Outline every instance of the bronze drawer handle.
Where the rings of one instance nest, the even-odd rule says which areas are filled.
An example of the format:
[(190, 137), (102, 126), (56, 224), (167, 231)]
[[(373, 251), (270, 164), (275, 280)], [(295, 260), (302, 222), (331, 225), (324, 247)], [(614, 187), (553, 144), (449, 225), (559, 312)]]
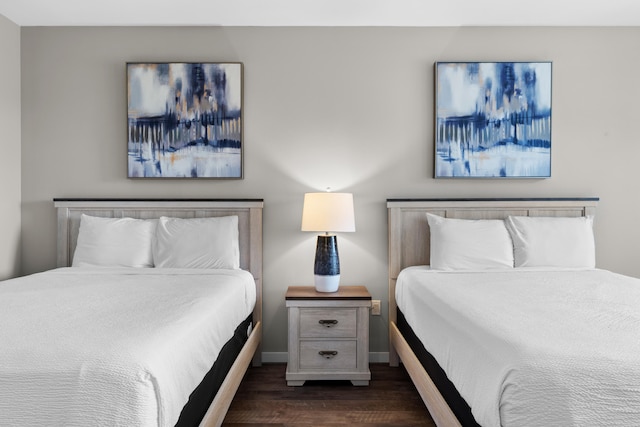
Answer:
[(323, 319), (319, 320), (319, 324), (329, 328), (338, 324), (338, 320), (321, 320)]
[(336, 356), (339, 353), (336, 351), (319, 351), (319, 355), (327, 359), (330, 359)]

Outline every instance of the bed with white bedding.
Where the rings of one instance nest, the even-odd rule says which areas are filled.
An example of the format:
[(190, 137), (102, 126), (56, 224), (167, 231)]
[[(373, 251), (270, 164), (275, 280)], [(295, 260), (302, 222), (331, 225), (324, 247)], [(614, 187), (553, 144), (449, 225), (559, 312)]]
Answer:
[(597, 269), (589, 270), (527, 269), (468, 271), (435, 271), (423, 266), (406, 268), (399, 275), (396, 288), (397, 304), (415, 333), (440, 364), (472, 410), (475, 419), (481, 426), (534, 426), (637, 425), (640, 420), (640, 342), (637, 338), (640, 327), (640, 280)]
[[(0, 282), (0, 398), (0, 425), (63, 425), (156, 426), (193, 425), (192, 415), (182, 413), (191, 404), (209, 393), (211, 397), (204, 408), (200, 407), (196, 425), (220, 425), (244, 373), (252, 359), (258, 366), (261, 323), (262, 200), (69, 200), (55, 201), (58, 213), (58, 269)], [(137, 236), (119, 250), (87, 241), (87, 218), (113, 218), (107, 228), (110, 244), (120, 232), (130, 233), (144, 223), (145, 230), (154, 230), (157, 222), (177, 227), (178, 236), (166, 235), (168, 243), (180, 245), (180, 234), (197, 243), (189, 234), (198, 231), (225, 231), (218, 225), (232, 217), (237, 231), (231, 235), (238, 246), (230, 253), (238, 266), (222, 264), (222, 268), (203, 268), (201, 256), (195, 268), (175, 267), (187, 260), (191, 247), (181, 247), (179, 254), (162, 247), (157, 251), (163, 254), (165, 266), (149, 268), (91, 265), (90, 257), (101, 252), (100, 261), (130, 258), (143, 239)], [(221, 376), (219, 390), (208, 390), (212, 376)], [(230, 361), (221, 360), (231, 346), (237, 349)], [(212, 368), (227, 364), (221, 374)], [(139, 250), (136, 263), (147, 255)], [(215, 253), (217, 261), (229, 251)], [(218, 243), (203, 250), (219, 250)], [(154, 244), (161, 239), (153, 234)]]
[[(390, 364), (403, 362), (437, 425), (525, 426), (530, 425), (638, 425), (640, 421), (640, 362), (637, 333), (640, 322), (640, 281), (595, 268), (595, 247), (592, 226), (597, 198), (557, 199), (388, 199), (389, 239), (389, 292)], [(496, 228), (500, 224), (508, 229), (497, 235)]]

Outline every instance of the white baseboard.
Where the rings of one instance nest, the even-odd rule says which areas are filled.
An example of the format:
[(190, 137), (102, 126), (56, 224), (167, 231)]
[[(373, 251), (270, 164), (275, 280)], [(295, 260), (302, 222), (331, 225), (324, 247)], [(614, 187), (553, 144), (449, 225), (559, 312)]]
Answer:
[[(288, 359), (288, 352), (262, 352), (262, 363), (287, 363)], [(369, 357), (370, 363), (389, 363), (389, 352), (370, 352)]]
[(288, 359), (288, 353), (286, 352), (262, 352), (262, 362), (265, 363), (287, 363)]
[(389, 363), (389, 353), (387, 352), (371, 352), (370, 351), (369, 356), (370, 363)]

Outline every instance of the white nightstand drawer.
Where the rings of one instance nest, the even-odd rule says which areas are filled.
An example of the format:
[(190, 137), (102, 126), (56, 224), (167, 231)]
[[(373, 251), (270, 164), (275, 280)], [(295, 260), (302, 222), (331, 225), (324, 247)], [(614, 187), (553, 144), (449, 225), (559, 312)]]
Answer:
[(365, 286), (341, 286), (336, 293), (318, 293), (314, 287), (304, 286), (289, 286), (285, 298), (288, 315), (288, 360), (285, 378), (289, 386), (302, 386), (307, 380), (348, 380), (357, 386), (367, 386), (371, 377), (369, 366), (369, 313), (371, 305), (371, 296)]
[(299, 369), (304, 370), (354, 371), (357, 367), (357, 341), (300, 341), (300, 354)]
[(304, 308), (300, 310), (300, 338), (355, 338), (357, 335), (357, 310), (354, 308)]

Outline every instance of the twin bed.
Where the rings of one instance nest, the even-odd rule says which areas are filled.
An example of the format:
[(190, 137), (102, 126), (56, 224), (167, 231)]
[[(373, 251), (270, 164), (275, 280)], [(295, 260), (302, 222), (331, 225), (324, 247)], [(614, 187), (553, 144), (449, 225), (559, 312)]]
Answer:
[(262, 200), (104, 200), (56, 199), (58, 235), (57, 269), (3, 282), (0, 288), (0, 414), (5, 425), (215, 426), (220, 425), (248, 365), (260, 365), (262, 278)]
[(597, 199), (418, 200), (388, 199), (390, 359), (392, 365), (403, 362), (437, 425), (442, 426), (530, 426), (638, 425), (640, 415), (640, 280), (595, 268), (595, 245), (591, 228)]

